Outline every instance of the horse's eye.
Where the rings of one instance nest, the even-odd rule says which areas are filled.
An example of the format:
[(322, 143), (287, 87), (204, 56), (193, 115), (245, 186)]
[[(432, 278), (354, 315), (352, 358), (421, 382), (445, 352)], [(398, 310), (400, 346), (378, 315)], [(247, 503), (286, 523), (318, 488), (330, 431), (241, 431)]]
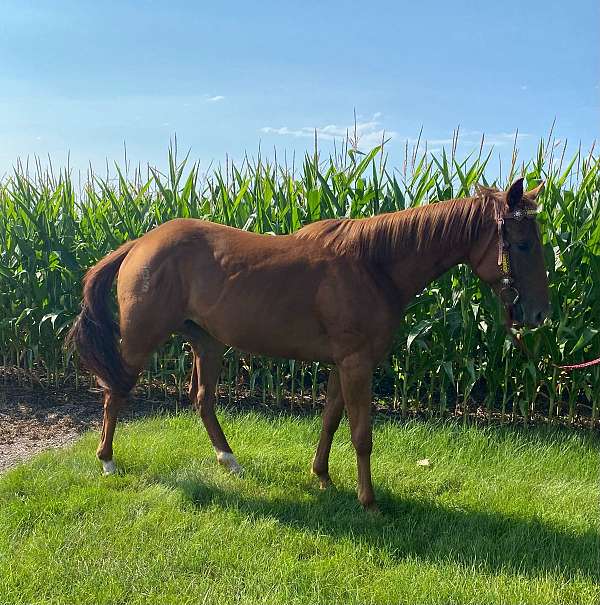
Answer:
[(516, 245), (519, 250), (525, 252), (527, 252), (530, 248), (529, 242), (525, 241), (526, 242), (518, 242)]

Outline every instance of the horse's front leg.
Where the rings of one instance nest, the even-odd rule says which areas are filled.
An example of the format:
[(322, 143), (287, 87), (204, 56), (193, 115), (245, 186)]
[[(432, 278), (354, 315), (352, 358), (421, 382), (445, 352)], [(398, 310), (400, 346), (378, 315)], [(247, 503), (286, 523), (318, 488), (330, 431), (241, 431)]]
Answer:
[(188, 334), (193, 351), (193, 365), (190, 383), (190, 395), (204, 425), (215, 451), (218, 463), (225, 467), (234, 474), (242, 474), (243, 470), (235, 457), (227, 440), (215, 413), (216, 393), (216, 387), (222, 364), (222, 359), (225, 347), (206, 334), (197, 333), (195, 340)]
[(350, 425), (352, 442), (356, 451), (358, 472), (358, 499), (367, 510), (377, 510), (371, 478), (370, 458), (372, 450), (371, 407), (373, 363), (367, 358), (359, 354), (354, 354), (345, 358), (338, 364), (338, 368), (343, 399), (345, 403)]

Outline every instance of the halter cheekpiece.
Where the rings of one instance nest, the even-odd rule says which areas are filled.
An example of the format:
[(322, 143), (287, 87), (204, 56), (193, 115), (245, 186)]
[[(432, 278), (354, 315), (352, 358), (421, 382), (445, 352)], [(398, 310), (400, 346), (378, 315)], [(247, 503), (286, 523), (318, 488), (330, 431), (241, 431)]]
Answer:
[(504, 222), (506, 219), (519, 221), (530, 218), (535, 218), (538, 211), (532, 208), (522, 209), (519, 208), (511, 212), (496, 217), (498, 233), (498, 265), (501, 271), (502, 276), (500, 281), (501, 287), (499, 292), (499, 296), (501, 300), (507, 308), (512, 318), (512, 307), (517, 304), (520, 297), (518, 290), (514, 287), (514, 280), (511, 274), (510, 254), (509, 253), (510, 243), (505, 239), (504, 232)]

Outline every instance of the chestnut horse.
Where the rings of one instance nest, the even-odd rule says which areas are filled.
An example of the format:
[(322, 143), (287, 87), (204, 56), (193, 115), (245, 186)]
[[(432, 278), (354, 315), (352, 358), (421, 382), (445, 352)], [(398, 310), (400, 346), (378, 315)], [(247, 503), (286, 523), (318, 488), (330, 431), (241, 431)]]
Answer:
[[(312, 467), (323, 488), (331, 483), (328, 468), (330, 447), (345, 406), (358, 465), (358, 498), (365, 508), (376, 508), (369, 465), (372, 448), (371, 388), (373, 368), (387, 356), (405, 304), (432, 281), (458, 263), (468, 263), (476, 274), (499, 294), (508, 290), (511, 319), (515, 324), (538, 326), (548, 311), (548, 285), (537, 221), (504, 219), (530, 217), (536, 207), (535, 200), (542, 186), (525, 194), (521, 178), (506, 192), (481, 187), (476, 197), (450, 200), (364, 219), (330, 219), (311, 224), (289, 236), (261, 235), (197, 219), (174, 219), (121, 246), (90, 269), (84, 278), (83, 307), (69, 335), (84, 366), (96, 375), (104, 389), (104, 412), (102, 434), (97, 453), (106, 474), (115, 471), (112, 443), (118, 413), (150, 356), (174, 332), (188, 339), (195, 355), (189, 393), (205, 426), (219, 462), (234, 472), (242, 471), (215, 415), (215, 391), (224, 352), (228, 346), (256, 354), (335, 364), (330, 373), (322, 429)], [(109, 292), (116, 277), (120, 326), (114, 323), (109, 304)], [(499, 259), (508, 248), (510, 269)]]

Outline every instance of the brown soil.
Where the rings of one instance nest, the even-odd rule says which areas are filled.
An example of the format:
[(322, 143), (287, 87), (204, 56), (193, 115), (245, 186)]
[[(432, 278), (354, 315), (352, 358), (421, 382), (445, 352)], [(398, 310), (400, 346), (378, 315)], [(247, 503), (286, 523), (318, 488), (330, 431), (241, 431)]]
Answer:
[[(0, 472), (5, 470), (41, 451), (51, 448), (62, 447), (73, 442), (86, 431), (92, 429), (100, 431), (102, 416), (102, 402), (100, 389), (84, 388), (65, 388), (57, 389), (26, 380), (30, 384), (19, 384), (19, 378), (14, 376), (7, 377), (0, 374)], [(132, 419), (176, 409), (175, 400), (156, 400), (146, 397), (135, 399), (122, 414), (122, 419)]]

